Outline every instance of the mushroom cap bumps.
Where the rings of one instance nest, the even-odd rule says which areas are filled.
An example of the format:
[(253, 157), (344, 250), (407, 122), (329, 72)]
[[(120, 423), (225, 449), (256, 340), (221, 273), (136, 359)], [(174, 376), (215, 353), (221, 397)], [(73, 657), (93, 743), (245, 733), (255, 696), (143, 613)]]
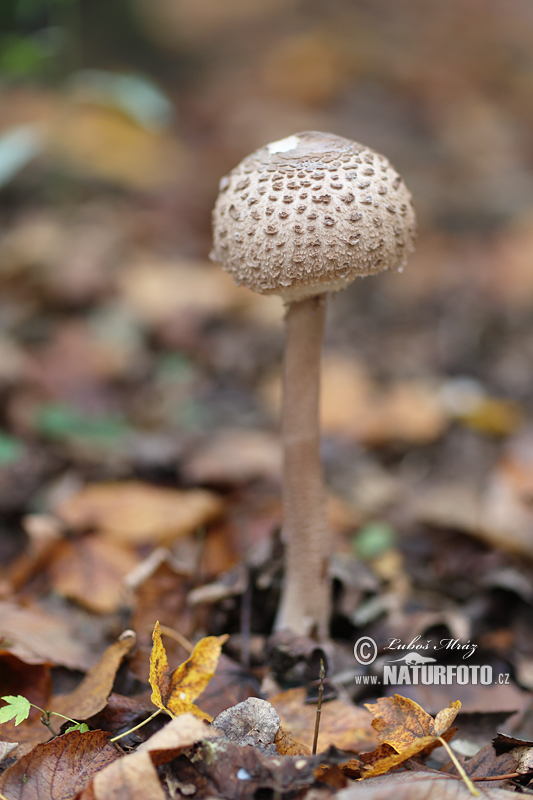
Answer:
[(409, 251), (414, 249), (416, 222), (411, 196), (402, 179), (385, 157), (365, 146), (333, 134), (317, 132), (302, 132), (261, 148), (246, 158), (221, 181), (219, 195), (213, 212), (214, 248), (212, 256), (232, 275), (235, 282), (259, 293), (281, 295), (285, 302), (299, 301), (325, 292), (341, 290), (357, 277), (403, 267)]

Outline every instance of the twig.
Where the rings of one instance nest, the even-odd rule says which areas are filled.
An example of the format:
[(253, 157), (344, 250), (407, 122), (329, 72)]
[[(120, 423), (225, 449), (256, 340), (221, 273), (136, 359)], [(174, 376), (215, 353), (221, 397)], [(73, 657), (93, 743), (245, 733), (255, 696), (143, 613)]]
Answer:
[(503, 775), (486, 777), (480, 776), (472, 777), (471, 780), (479, 782), (484, 781), (500, 781), (504, 780), (511, 779), (522, 776), (523, 778), (524, 773), (513, 772), (515, 773), (511, 773)]
[(323, 659), (320, 659), (320, 665), (319, 678), (320, 680), (318, 694), (318, 698), (316, 718), (312, 754), (315, 755), (317, 751), (317, 747), (319, 731), (321, 712), (323, 691), (324, 687), (325, 671)]
[(469, 777), (458, 760), (455, 754), (447, 742), (442, 737), (438, 737), (438, 740), (444, 747), (457, 770), (472, 795), (476, 796), (480, 796), (481, 792), (477, 790)]

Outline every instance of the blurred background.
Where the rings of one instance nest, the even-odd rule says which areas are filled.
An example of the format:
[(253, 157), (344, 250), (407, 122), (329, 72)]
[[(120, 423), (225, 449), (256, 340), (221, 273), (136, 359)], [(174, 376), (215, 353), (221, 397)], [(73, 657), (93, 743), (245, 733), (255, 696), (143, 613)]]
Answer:
[[(7, 563), (35, 533), (26, 515), (56, 511), (87, 482), (135, 478), (164, 486), (209, 487), (221, 494), (230, 516), (213, 557), (212, 575), (236, 561), (244, 546), (280, 523), (277, 413), (283, 334), (281, 303), (234, 287), (218, 265), (209, 264), (210, 216), (220, 178), (255, 148), (305, 129), (325, 130), (359, 141), (387, 155), (414, 195), (420, 226), (418, 249), (405, 272), (356, 282), (330, 302), (324, 361), (324, 455), (340, 548), (350, 549), (358, 535), (372, 553), (390, 550), (404, 533), (416, 580), (466, 598), (481, 548), (496, 545), (521, 556), (533, 554), (533, 376), (533, 5), (530, 0), (328, 0), (1, 0), (0, 15), (0, 506), (3, 513), (0, 559)], [(449, 562), (444, 551), (427, 551), (430, 530), (445, 538), (474, 556)], [(355, 624), (357, 603), (351, 594), (343, 613)], [(452, 574), (463, 580), (457, 590), (443, 579)]]

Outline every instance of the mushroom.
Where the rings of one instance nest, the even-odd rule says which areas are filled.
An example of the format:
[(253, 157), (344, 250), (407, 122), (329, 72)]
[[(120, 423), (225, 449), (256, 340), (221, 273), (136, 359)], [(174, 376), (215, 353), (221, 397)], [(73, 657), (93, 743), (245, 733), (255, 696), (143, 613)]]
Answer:
[(413, 250), (416, 222), (410, 194), (401, 178), (384, 156), (356, 142), (329, 133), (302, 132), (265, 146), (244, 159), (230, 174), (222, 179), (213, 214), (214, 249), (212, 255), (232, 276), (235, 283), (263, 294), (279, 294), (287, 305), (282, 407), (283, 469), (283, 535), (287, 549), (284, 587), (275, 625), (277, 630), (286, 629), (323, 640), (327, 638), (330, 609), (330, 579), (328, 573), (328, 556), (331, 549), (319, 436), (319, 382), (326, 293), (340, 291), (358, 276), (374, 274), (386, 269), (402, 270), (409, 250)]

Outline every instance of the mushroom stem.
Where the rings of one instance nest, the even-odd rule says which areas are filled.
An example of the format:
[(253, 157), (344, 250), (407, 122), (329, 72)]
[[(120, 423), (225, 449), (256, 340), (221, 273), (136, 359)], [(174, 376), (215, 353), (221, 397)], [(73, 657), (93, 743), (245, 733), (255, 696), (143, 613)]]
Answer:
[(284, 588), (275, 626), (277, 630), (290, 629), (298, 634), (314, 636), (321, 640), (327, 639), (330, 604), (330, 587), (328, 573), (329, 535), (323, 472), (320, 455), (319, 416), (320, 366), (325, 313), (325, 294), (289, 304), (286, 316), (286, 340), (283, 379), (282, 427), (284, 452), (283, 483), (283, 502), (284, 512), (283, 533), (286, 549), (286, 567)]

